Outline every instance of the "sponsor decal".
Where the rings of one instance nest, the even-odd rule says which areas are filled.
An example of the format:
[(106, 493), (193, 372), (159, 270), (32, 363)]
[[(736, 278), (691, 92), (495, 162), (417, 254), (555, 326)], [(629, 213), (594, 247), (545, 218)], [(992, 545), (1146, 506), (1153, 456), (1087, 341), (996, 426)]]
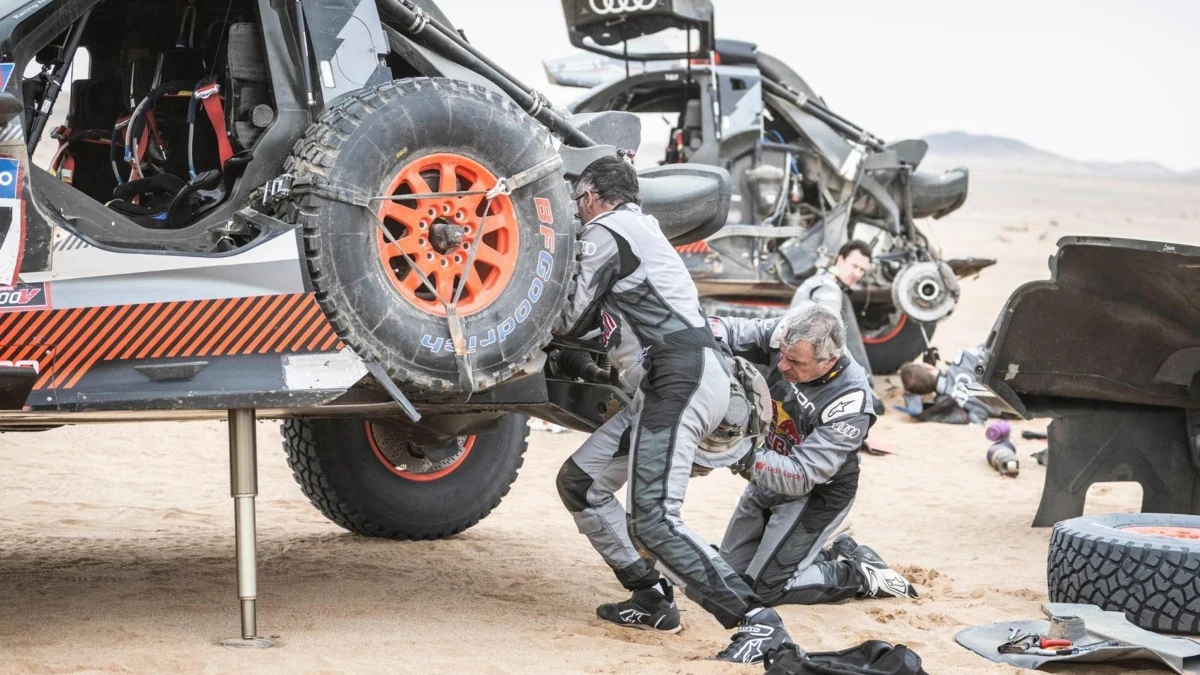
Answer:
[(11, 285), (16, 284), (24, 247), (24, 214), (20, 197), (22, 176), (20, 161), (12, 157), (0, 156), (0, 238), (0, 283)]
[(581, 252), (579, 257), (584, 258), (595, 255), (598, 249), (597, 245), (593, 242), (587, 241), (581, 241), (580, 246)]
[(830, 425), (830, 428), (845, 437), (852, 440), (857, 439), (861, 433), (860, 429), (844, 422), (834, 422)]
[[(550, 280), (554, 265), (554, 261), (549, 251), (544, 250), (540, 252), (536, 267), (536, 276), (531, 282), (526, 292), (526, 296), (517, 306), (513, 313), (485, 330), (473, 335), (466, 336), (468, 354), (475, 353), (478, 348), (490, 346), (498, 342), (504, 342), (516, 329), (518, 323), (523, 323), (531, 315), (533, 307), (543, 295), (545, 282)], [(422, 347), (436, 353), (442, 351), (453, 354), (454, 348), (452, 340), (446, 337), (436, 337), (426, 332), (421, 339)]]
[(546, 198), (540, 197), (536, 197), (534, 200), (537, 215), (540, 222), (546, 224), (553, 224), (554, 220), (552, 208), (550, 201)]
[(0, 286), (0, 312), (7, 312), (50, 309), (50, 288), (44, 283), (22, 284), (12, 286)]
[(0, 90), (5, 90), (16, 65), (12, 63), (0, 63)]
[(650, 10), (658, 4), (658, 0), (589, 0), (589, 7), (596, 14), (602, 15), (619, 14)]
[(755, 471), (761, 473), (766, 473), (780, 477), (789, 480), (803, 481), (805, 477), (803, 473), (786, 469), (779, 467), (770, 466), (761, 461), (757, 461), (755, 465)]
[(780, 454), (787, 454), (793, 446), (802, 442), (803, 436), (799, 431), (795, 422), (785, 410), (782, 402), (773, 400), (774, 412), (771, 428), (765, 438), (765, 448)]
[(855, 390), (843, 395), (826, 406), (821, 413), (820, 418), (821, 423), (826, 423), (830, 421), (848, 415), (863, 412), (866, 396), (864, 390)]
[(815, 406), (809, 398), (793, 383), (791, 386), (794, 393), (799, 404), (804, 410), (810, 414), (814, 414), (816, 410)]
[(543, 239), (545, 249), (552, 253), (555, 251), (555, 233), (553, 229), (542, 224), (539, 231)]

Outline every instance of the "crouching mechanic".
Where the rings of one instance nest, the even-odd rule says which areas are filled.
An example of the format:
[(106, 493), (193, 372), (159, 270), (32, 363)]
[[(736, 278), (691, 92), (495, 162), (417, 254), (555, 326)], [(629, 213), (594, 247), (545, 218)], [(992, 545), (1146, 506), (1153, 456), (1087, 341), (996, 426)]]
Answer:
[[(633, 596), (628, 601), (598, 606), (597, 616), (618, 625), (675, 633), (682, 627), (671, 584), (677, 585), (728, 629), (739, 627), (731, 645), (716, 656), (720, 660), (754, 664), (789, 638), (780, 617), (754, 594), (744, 580), (714, 550), (684, 524), (680, 511), (700, 442), (717, 428), (726, 414), (730, 393), (730, 373), (700, 308), (696, 290), (679, 255), (664, 236), (654, 218), (640, 212), (638, 176), (630, 163), (610, 156), (588, 165), (575, 186), (575, 197), (582, 222), (584, 250), (575, 293), (566, 314), (553, 329), (558, 336), (580, 337), (598, 329), (627, 389), (637, 388), (630, 404), (603, 424), (563, 465), (557, 477), (558, 492), (579, 527)], [(613, 495), (628, 481), (627, 512)]]
[(743, 576), (766, 605), (826, 603), (854, 597), (918, 596), (912, 586), (868, 547), (856, 544), (848, 535), (837, 538), (828, 551), (821, 548), (844, 520), (854, 502), (859, 480), (859, 451), (875, 418), (866, 373), (845, 351), (845, 330), (840, 316), (820, 304), (802, 303), (777, 320), (711, 318), (712, 331), (735, 355), (770, 368), (767, 379), (776, 412), (762, 448), (732, 468), (750, 481), (730, 521), (720, 549), (721, 556)]

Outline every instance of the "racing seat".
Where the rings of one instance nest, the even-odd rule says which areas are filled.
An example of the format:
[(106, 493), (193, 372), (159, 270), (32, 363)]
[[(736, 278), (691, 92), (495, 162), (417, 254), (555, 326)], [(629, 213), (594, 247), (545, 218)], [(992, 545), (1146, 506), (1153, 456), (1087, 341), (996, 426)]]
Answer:
[[(109, 207), (143, 226), (154, 229), (177, 229), (185, 226), (218, 205), (225, 196), (221, 171), (209, 169), (187, 183), (173, 174), (165, 173), (124, 183), (114, 190), (114, 199), (108, 203)], [(143, 203), (135, 202), (135, 198), (140, 198)]]
[(688, 161), (691, 153), (700, 148), (703, 143), (703, 121), (701, 103), (700, 99), (689, 99), (686, 103), (684, 109), (679, 118), (679, 126), (672, 131), (666, 154), (665, 164), (684, 163)]
[(51, 132), (51, 136), (59, 141), (59, 147), (50, 165), (50, 171), (58, 178), (99, 201), (106, 201), (118, 183), (110, 165), (110, 131), (121, 110), (120, 95), (110, 81), (80, 79), (72, 82), (70, 102), (66, 123)]

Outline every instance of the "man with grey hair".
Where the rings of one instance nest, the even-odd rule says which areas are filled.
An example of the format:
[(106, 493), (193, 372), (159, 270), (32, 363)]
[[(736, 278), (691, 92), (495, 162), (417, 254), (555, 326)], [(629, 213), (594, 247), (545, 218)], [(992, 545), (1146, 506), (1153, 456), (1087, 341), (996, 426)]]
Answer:
[(770, 369), (767, 376), (775, 413), (763, 448), (733, 468), (749, 482), (729, 523), (720, 550), (722, 557), (738, 572), (767, 606), (832, 602), (853, 597), (916, 597), (915, 589), (872, 550), (843, 534), (825, 551), (822, 545), (841, 525), (853, 504), (859, 479), (859, 451), (875, 418), (866, 371), (845, 352), (845, 325), (837, 314), (821, 305), (805, 301), (776, 320), (725, 318), (709, 319), (715, 337), (735, 355)]

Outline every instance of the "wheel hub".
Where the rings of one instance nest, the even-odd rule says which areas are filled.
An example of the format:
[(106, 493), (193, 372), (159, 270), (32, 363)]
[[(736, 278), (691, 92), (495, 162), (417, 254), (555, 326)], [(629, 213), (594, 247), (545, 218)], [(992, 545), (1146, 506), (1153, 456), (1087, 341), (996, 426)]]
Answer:
[(402, 430), (385, 425), (366, 422), (367, 436), (376, 457), (389, 471), (403, 478), (421, 482), (433, 481), (448, 475), (458, 468), (470, 453), (476, 436), (459, 437), (441, 445), (423, 445), (413, 442)]
[(430, 227), (429, 243), (437, 253), (444, 255), (450, 252), (453, 248), (462, 246), (466, 228), (457, 224), (438, 219)]

